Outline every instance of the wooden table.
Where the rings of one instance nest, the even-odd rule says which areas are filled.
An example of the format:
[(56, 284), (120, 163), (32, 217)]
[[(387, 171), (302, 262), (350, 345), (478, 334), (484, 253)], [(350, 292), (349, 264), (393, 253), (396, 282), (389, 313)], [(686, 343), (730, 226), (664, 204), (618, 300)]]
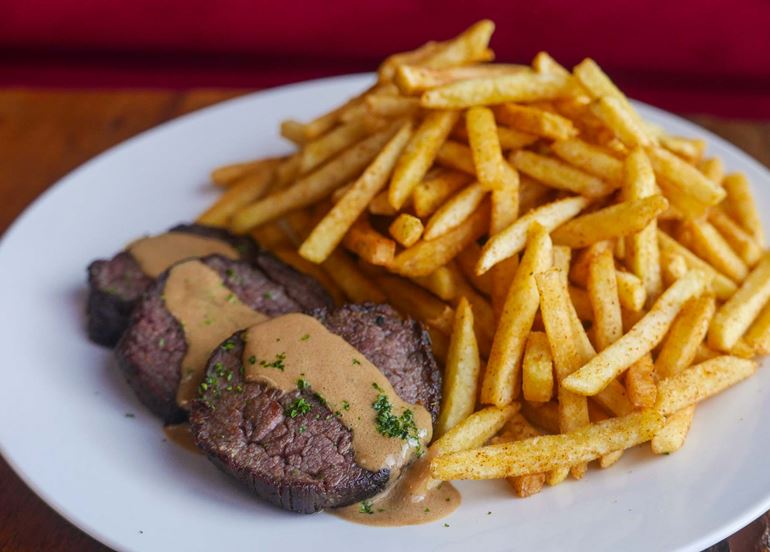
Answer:
[[(48, 187), (75, 167), (108, 148), (142, 131), (180, 115), (235, 96), (242, 92), (217, 90), (173, 91), (35, 91), (19, 89), (0, 91), (0, 231), (1, 235), (20, 212)], [(0, 551), (71, 551), (87, 552), (107, 549), (64, 520), (28, 489), (0, 458)], [(770, 123), (728, 121), (705, 117), (692, 117), (695, 121), (728, 139), (770, 167)], [(759, 520), (716, 548), (736, 552), (754, 552), (754, 546), (764, 524)]]

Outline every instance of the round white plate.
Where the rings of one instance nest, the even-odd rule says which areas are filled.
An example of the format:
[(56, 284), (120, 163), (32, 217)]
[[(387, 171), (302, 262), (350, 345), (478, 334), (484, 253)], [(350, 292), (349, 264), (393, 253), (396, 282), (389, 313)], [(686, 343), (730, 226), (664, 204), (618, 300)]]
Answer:
[[(161, 231), (178, 222), (191, 220), (217, 196), (206, 180), (212, 166), (289, 151), (275, 131), (283, 118), (309, 119), (362, 89), (372, 80), (368, 74), (308, 82), (246, 96), (187, 116), (136, 137), (89, 162), (53, 187), (20, 217), (0, 242), (0, 349), (5, 356), (0, 372), (0, 445), (3, 455), (29, 486), (62, 515), (100, 541), (119, 550), (265, 550), (288, 546), (297, 550), (405, 550), (551, 550), (698, 551), (731, 534), (770, 508), (770, 423), (770, 370), (764, 368), (752, 379), (699, 407), (685, 448), (669, 457), (654, 457), (645, 446), (630, 452), (612, 470), (590, 470), (582, 482), (570, 481), (528, 499), (515, 499), (505, 482), (462, 482), (463, 504), (451, 518), (428, 525), (388, 529), (351, 524), (326, 514), (302, 516), (274, 509), (250, 497), (206, 460), (164, 441), (160, 423), (139, 404), (115, 367), (109, 350), (90, 344), (84, 331), (85, 269), (90, 260), (111, 256), (136, 236)], [(656, 109), (639, 104), (640, 113), (676, 134), (707, 136), (713, 154), (721, 155), (728, 169), (745, 171), (754, 183), (762, 212), (770, 208), (770, 173), (742, 152), (698, 127)]]

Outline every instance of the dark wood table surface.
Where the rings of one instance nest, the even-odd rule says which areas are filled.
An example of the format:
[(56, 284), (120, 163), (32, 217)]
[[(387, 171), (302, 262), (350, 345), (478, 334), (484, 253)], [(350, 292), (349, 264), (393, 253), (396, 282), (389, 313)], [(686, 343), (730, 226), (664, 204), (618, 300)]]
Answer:
[[(227, 90), (160, 91), (76, 91), (0, 89), (0, 236), (23, 209), (48, 187), (77, 166), (110, 147), (142, 131), (183, 114), (238, 95), (244, 92)], [(27, 488), (0, 457), (0, 551), (99, 551), (107, 549), (63, 519)], [(695, 121), (729, 140), (770, 167), (770, 122), (731, 121), (709, 117), (690, 117)], [(719, 551), (754, 552), (765, 522), (761, 518), (717, 547)]]

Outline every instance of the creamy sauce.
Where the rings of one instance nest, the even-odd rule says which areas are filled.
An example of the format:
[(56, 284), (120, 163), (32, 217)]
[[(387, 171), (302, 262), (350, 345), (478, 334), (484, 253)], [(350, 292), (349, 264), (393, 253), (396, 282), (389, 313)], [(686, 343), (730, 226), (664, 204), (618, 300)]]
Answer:
[(236, 249), (226, 242), (215, 238), (207, 237), (184, 232), (170, 232), (156, 236), (143, 238), (135, 241), (126, 248), (135, 259), (144, 273), (148, 276), (155, 278), (175, 263), (185, 259), (201, 257), (213, 254), (219, 254), (232, 259), (238, 259), (239, 255)]
[(434, 455), (429, 453), (413, 463), (397, 481), (382, 493), (370, 500), (333, 510), (331, 513), (346, 520), (361, 524), (377, 526), (396, 526), (413, 525), (431, 522), (444, 518), (454, 512), (461, 503), (460, 493), (448, 482), (438, 482), (430, 477), (430, 462)]
[(198, 260), (190, 260), (176, 265), (170, 270), (163, 294), (166, 307), (174, 318), (182, 325), (187, 345), (187, 351), (182, 362), (182, 374), (177, 394), (177, 402), (181, 408), (189, 408), (189, 404), (197, 397), (198, 386), (202, 380), (208, 359), (217, 346), (237, 331), (266, 320), (267, 316), (248, 307), (224, 284), (219, 274)]
[(167, 440), (193, 453), (202, 454), (202, 452), (195, 444), (191, 431), (190, 425), (186, 422), (181, 424), (171, 425), (164, 426), (164, 433), (166, 436)]
[[(367, 470), (376, 471), (386, 468), (391, 470), (391, 478), (397, 477), (401, 467), (430, 441), (432, 430), (430, 414), (421, 406), (405, 402), (396, 394), (387, 378), (356, 349), (340, 337), (330, 332), (313, 317), (298, 313), (281, 316), (247, 330), (243, 361), (245, 380), (249, 382), (261, 381), (286, 392), (296, 391), (300, 378), (308, 383), (310, 390), (324, 399), (329, 407), (352, 432), (352, 441), (356, 462)], [(392, 415), (400, 416), (407, 410), (412, 411), (417, 431), (414, 441), (383, 435), (378, 430), (373, 404), (383, 393), (392, 406)]]

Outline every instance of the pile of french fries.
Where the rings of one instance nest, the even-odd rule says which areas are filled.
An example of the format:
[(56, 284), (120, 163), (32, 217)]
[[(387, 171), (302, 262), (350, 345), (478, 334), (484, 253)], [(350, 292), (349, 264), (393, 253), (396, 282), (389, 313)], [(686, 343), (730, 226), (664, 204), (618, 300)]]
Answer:
[(519, 496), (529, 496), (570, 476), (581, 478), (592, 460), (604, 469), (618, 460), (625, 449), (650, 441), (654, 454), (670, 454), (684, 445), (697, 404), (755, 373), (755, 356), (770, 352), (770, 256), (765, 251), (759, 215), (744, 174), (726, 174), (720, 158), (706, 157), (704, 140), (672, 136), (645, 120), (596, 63), (587, 58), (570, 72), (545, 53), (538, 53), (531, 66), (495, 64), (489, 44), (494, 24), (482, 20), (457, 37), (386, 58), (373, 87), (309, 123), (285, 120), (280, 133), (297, 146), (294, 154), (222, 167), (212, 173), (213, 182), (226, 191), (199, 221), (249, 234), (289, 264), (319, 279), (338, 300), (386, 302), (427, 326), (436, 356), (444, 366), (444, 399), (431, 451), (433, 480), (506, 478)]

